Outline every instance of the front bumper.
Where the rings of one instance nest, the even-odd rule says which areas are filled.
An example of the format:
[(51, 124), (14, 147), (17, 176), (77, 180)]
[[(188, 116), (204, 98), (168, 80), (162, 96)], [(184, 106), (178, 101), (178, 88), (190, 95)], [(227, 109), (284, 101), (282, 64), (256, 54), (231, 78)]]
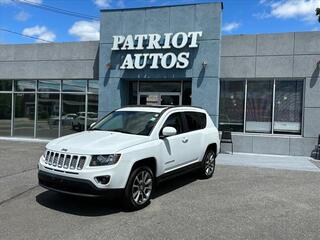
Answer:
[(39, 170), (38, 175), (39, 185), (47, 189), (68, 194), (81, 196), (94, 197), (105, 196), (116, 197), (121, 195), (124, 189), (105, 189), (97, 188), (91, 181), (83, 179), (68, 177), (50, 173), (43, 171)]

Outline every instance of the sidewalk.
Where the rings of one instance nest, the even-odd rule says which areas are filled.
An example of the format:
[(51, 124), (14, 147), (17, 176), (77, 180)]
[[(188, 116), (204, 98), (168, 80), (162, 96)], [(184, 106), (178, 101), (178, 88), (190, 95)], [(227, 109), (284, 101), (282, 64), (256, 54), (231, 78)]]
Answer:
[(245, 166), (264, 168), (280, 169), (287, 170), (303, 171), (320, 172), (320, 164), (318, 164), (309, 157), (292, 156), (274, 155), (251, 154), (243, 153), (237, 153), (231, 154), (221, 153), (217, 158), (217, 164), (220, 165)]

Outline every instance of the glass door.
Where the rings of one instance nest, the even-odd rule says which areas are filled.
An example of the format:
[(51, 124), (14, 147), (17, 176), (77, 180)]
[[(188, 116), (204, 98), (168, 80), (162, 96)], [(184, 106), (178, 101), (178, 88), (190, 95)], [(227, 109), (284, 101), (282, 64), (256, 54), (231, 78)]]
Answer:
[(181, 105), (182, 98), (180, 93), (154, 92), (141, 92), (139, 93), (138, 94), (138, 105)]

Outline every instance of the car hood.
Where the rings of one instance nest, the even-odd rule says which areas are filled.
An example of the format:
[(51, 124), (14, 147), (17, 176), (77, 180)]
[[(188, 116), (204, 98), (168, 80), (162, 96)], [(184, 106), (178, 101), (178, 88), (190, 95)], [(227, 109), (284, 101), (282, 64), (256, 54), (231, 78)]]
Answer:
[(74, 154), (109, 154), (116, 153), (126, 148), (146, 142), (150, 141), (150, 136), (144, 136), (129, 134), (115, 132), (101, 131), (87, 131), (84, 132), (73, 134), (56, 139), (49, 142), (46, 147), (50, 150), (59, 152), (63, 151), (67, 153)]

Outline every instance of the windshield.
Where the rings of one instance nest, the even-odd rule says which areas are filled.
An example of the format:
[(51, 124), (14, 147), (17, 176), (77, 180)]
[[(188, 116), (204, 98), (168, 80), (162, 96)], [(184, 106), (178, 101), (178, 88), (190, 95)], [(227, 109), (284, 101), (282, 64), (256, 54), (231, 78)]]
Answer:
[(158, 119), (160, 114), (155, 112), (130, 111), (115, 111), (103, 119), (94, 126), (91, 130), (112, 131), (126, 133), (138, 135), (145, 135), (145, 136), (149, 135), (151, 131), (155, 125)]

